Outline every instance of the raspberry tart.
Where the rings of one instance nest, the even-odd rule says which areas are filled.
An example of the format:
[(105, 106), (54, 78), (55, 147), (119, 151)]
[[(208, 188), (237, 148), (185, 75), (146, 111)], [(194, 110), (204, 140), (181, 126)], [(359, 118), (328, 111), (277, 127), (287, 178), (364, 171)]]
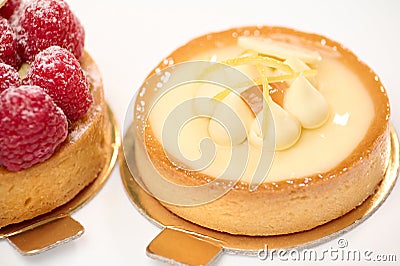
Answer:
[[(232, 234), (259, 236), (287, 234), (311, 229), (340, 217), (355, 208), (373, 193), (384, 176), (388, 164), (390, 151), (389, 124), (389, 102), (384, 88), (375, 73), (351, 52), (340, 44), (323, 36), (301, 32), (289, 28), (263, 26), (240, 28), (206, 35), (191, 41), (168, 56), (152, 73), (159, 77), (158, 82), (146, 81), (137, 98), (134, 117), (138, 126), (137, 141), (144, 141), (145, 153), (140, 149), (135, 150), (138, 168), (145, 187), (157, 197), (166, 208), (184, 219), (208, 228)], [(153, 102), (167, 72), (170, 80), (176, 75), (171, 69), (164, 73), (160, 70), (172, 65), (193, 60), (203, 60), (222, 63), (236, 68), (247, 75), (256, 85), (259, 97), (250, 87), (236, 95), (228, 92), (223, 88), (206, 88), (195, 83), (178, 86)], [(175, 150), (163, 142), (166, 117), (180, 104), (199, 96), (216, 100), (231, 107), (242, 120), (244, 131), (236, 130), (229, 132), (231, 138), (210, 117), (198, 117), (195, 105), (185, 111), (198, 118), (190, 120), (182, 127), (178, 137), (179, 149)], [(175, 184), (187, 186), (202, 186), (215, 181), (214, 189), (225, 186), (231, 187), (225, 194), (215, 200), (192, 205), (176, 204), (165, 200), (156, 193), (169, 193), (159, 188), (152, 190), (155, 185), (147, 175), (152, 172), (143, 163), (148, 156), (154, 169), (165, 179)], [(204, 139), (211, 139), (216, 147), (215, 158), (205, 167), (200, 169), (189, 160), (182, 162), (176, 161), (178, 151), (195, 162), (202, 155), (198, 145)], [(243, 154), (242, 160), (248, 160), (245, 170), (233, 167), (227, 176), (223, 172), (229, 162), (230, 152), (245, 146), (249, 147), (248, 154)], [(263, 141), (273, 136), (259, 132), (265, 127), (275, 138), (272, 164), (258, 158), (264, 148)], [(253, 187), (254, 174), (258, 166), (270, 168), (267, 175)], [(261, 124), (254, 128), (254, 121), (263, 110), (270, 112), (273, 119), (261, 119)], [(147, 117), (143, 115), (143, 107), (154, 103)], [(254, 101), (261, 103), (261, 108), (253, 108)], [(213, 193), (211, 188), (203, 193)]]
[(35, 0), (24, 2), (17, 0), (10, 0), (0, 10), (0, 26), (7, 30), (0, 32), (0, 47), (8, 48), (0, 50), (0, 63), (0, 227), (21, 222), (49, 212), (73, 199), (78, 193), (96, 178), (107, 162), (108, 151), (111, 144), (111, 128), (109, 124), (107, 108), (104, 98), (101, 76), (95, 62), (84, 49), (84, 28), (63, 0)]

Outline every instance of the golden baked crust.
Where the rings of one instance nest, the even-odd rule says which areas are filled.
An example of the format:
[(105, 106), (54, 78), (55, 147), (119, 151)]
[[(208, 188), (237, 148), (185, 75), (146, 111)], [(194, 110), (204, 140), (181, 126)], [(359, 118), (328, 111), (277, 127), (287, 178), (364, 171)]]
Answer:
[(104, 98), (101, 76), (95, 63), (88, 53), (83, 54), (80, 64), (87, 74), (93, 99), (93, 104), (86, 115), (72, 124), (67, 138), (51, 158), (26, 170), (15, 172), (11, 172), (0, 166), (0, 227), (30, 219), (50, 211), (74, 198), (80, 191), (97, 177), (107, 160), (106, 156), (111, 140), (110, 127), (108, 121), (107, 107)]
[[(168, 57), (176, 63), (188, 60), (192, 54), (200, 53), (212, 48), (231, 45), (237, 41), (233, 36), (257, 31), (260, 36), (267, 36), (274, 33), (282, 33), (296, 36), (315, 42), (325, 39), (327, 47), (336, 47), (338, 52), (344, 55), (342, 61), (361, 77), (365, 87), (373, 100), (375, 115), (366, 135), (350, 155), (334, 168), (326, 172), (295, 179), (283, 178), (281, 182), (263, 183), (255, 192), (249, 192), (247, 183), (239, 182), (235, 187), (222, 197), (212, 202), (200, 206), (190, 207), (176, 206), (164, 203), (162, 204), (176, 214), (192, 222), (209, 228), (234, 234), (255, 235), (271, 235), (284, 234), (307, 230), (339, 217), (356, 207), (372, 194), (384, 175), (387, 167), (390, 152), (389, 125), (388, 121), (390, 113), (388, 100), (385, 90), (373, 71), (363, 63), (351, 52), (338, 43), (320, 35), (303, 33), (290, 29), (278, 27), (246, 27), (208, 35), (198, 38), (179, 48)], [(200, 173), (190, 173), (177, 169), (168, 160), (160, 144), (153, 135), (151, 128), (147, 127), (145, 133), (146, 146), (153, 163), (164, 176), (176, 183), (186, 185), (198, 185), (203, 184), (214, 178)], [(158, 68), (166, 67), (161, 63)]]

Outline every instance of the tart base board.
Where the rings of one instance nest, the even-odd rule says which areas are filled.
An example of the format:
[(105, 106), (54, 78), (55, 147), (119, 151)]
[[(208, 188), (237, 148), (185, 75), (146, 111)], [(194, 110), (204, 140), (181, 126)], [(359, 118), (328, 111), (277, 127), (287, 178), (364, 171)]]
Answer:
[[(131, 126), (124, 135), (123, 145), (125, 152), (120, 152), (119, 163), (122, 180), (127, 193), (135, 208), (152, 223), (164, 230), (147, 246), (147, 255), (155, 259), (170, 263), (178, 263), (204, 265), (203, 259), (207, 257), (211, 263), (223, 252), (234, 254), (257, 256), (258, 252), (268, 245), (268, 249), (286, 249), (295, 248), (302, 249), (318, 245), (340, 236), (363, 222), (377, 210), (385, 200), (391, 191), (396, 181), (399, 171), (399, 142), (397, 134), (392, 125), (390, 129), (390, 138), (391, 142), (390, 159), (384, 178), (373, 194), (359, 206), (343, 216), (311, 230), (292, 234), (271, 236), (257, 236), (233, 235), (206, 228), (192, 223), (179, 217), (168, 210), (156, 199), (143, 190), (132, 175), (127, 164), (127, 159), (130, 166), (135, 165), (134, 150), (134, 131)], [(178, 246), (177, 241), (186, 244)], [(194, 250), (199, 254), (193, 254)]]
[(103, 186), (110, 175), (116, 163), (121, 142), (120, 135), (116, 119), (110, 107), (107, 104), (111, 138), (111, 144), (109, 148), (107, 160), (102, 170), (96, 179), (69, 202), (46, 214), (37, 217), (33, 219), (16, 224), (10, 225), (0, 229), (0, 239), (7, 238), (11, 245), (15, 247), (22, 255), (34, 255), (70, 241), (79, 237), (83, 234), (84, 230), (83, 226), (73, 219), (70, 215), (92, 199)]

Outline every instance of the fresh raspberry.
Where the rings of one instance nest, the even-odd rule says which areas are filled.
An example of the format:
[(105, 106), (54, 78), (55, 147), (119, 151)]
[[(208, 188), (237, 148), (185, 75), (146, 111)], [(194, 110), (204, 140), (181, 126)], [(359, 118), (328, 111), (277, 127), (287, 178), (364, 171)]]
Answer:
[(9, 23), (5, 18), (0, 17), (0, 62), (8, 64), (12, 66), (17, 69), (18, 69), (21, 63), (21, 60), (19, 54), (18, 56), (17, 47), (17, 40), (16, 35), (13, 29)]
[(14, 68), (9, 65), (2, 63), (0, 63), (0, 93), (5, 90), (11, 87), (19, 87), (21, 84), (21, 79), (19, 74)]
[(6, 4), (0, 9), (0, 16), (1, 16), (9, 20), (11, 17), (15, 12), (21, 5), (21, 0), (7, 0)]
[(24, 60), (31, 62), (37, 53), (51, 46), (59, 46), (67, 49), (74, 54), (79, 60), (83, 52), (85, 34), (83, 28), (78, 19), (72, 12), (66, 2), (62, 0), (31, 0), (20, 10), (20, 14), (14, 22), (16, 29), (20, 54)]
[(37, 55), (32, 63), (30, 68), (27, 73), (26, 79), (28, 84), (40, 86), (51, 96), (54, 101), (65, 113), (69, 120), (76, 121), (87, 112), (93, 101), (89, 88), (89, 84), (85, 74), (82, 69), (77, 59), (67, 50), (57, 46), (52, 46), (41, 52)]
[(11, 88), (4, 91), (0, 94), (0, 163), (10, 171), (18, 171), (28, 168), (49, 158), (55, 151), (58, 146), (65, 140), (68, 133), (68, 123), (66, 118), (62, 111), (52, 100), (50, 96), (46, 94), (42, 88), (35, 86), (22, 86), (17, 88)]
[(66, 40), (64, 46), (61, 46), (64, 48), (68, 50), (73, 53), (78, 60), (80, 59), (84, 51), (84, 45), (85, 33), (84, 28), (81, 24), (79, 20), (75, 17), (74, 25), (71, 27), (74, 29), (70, 34), (66, 36)]

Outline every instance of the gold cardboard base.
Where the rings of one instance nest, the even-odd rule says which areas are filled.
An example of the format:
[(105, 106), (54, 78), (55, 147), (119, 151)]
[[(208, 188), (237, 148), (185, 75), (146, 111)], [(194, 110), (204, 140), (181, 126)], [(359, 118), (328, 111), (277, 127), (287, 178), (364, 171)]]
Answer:
[(84, 231), (84, 227), (70, 216), (66, 216), (44, 224), (33, 229), (8, 237), (9, 242), (19, 251), (23, 254), (30, 255), (37, 254), (52, 248), (59, 245), (70, 241), (81, 236)]
[(73, 219), (70, 214), (82, 207), (86, 203), (95, 196), (102, 187), (110, 175), (114, 167), (118, 157), (119, 148), (121, 144), (120, 134), (115, 117), (111, 109), (108, 107), (109, 122), (111, 129), (111, 145), (109, 150), (107, 162), (97, 178), (88, 186), (84, 189), (72, 200), (49, 213), (37, 217), (17, 224), (10, 225), (0, 229), (0, 239), (4, 238), (8, 238), (9, 242), (23, 255), (33, 255), (57, 246), (77, 238), (83, 234), (84, 230), (83, 226)]
[[(305, 248), (317, 245), (337, 237), (358, 225), (376, 211), (386, 198), (395, 184), (399, 168), (399, 141), (395, 131), (392, 126), (390, 130), (391, 146), (390, 162), (384, 178), (375, 192), (364, 203), (345, 215), (332, 221), (308, 231), (284, 235), (270, 236), (255, 236), (233, 235), (205, 228), (187, 221), (170, 212), (155, 199), (144, 191), (137, 183), (129, 170), (125, 160), (135, 161), (134, 153), (128, 153), (128, 158), (124, 158), (123, 153), (119, 158), (119, 165), (123, 183), (130, 199), (139, 212), (156, 225), (164, 229), (150, 244), (147, 249), (147, 254), (151, 257), (167, 262), (171, 262), (195, 264), (208, 264), (196, 259), (208, 256), (210, 262), (218, 255), (220, 250), (233, 254), (255, 255), (267, 244), (269, 249), (292, 248)], [(134, 147), (134, 134), (132, 129), (124, 136), (124, 147)], [(178, 244), (177, 238), (182, 239), (186, 252), (182, 251), (182, 245)], [(204, 249), (198, 249), (197, 244), (195, 240), (202, 242)], [(210, 249), (214, 256), (210, 256)]]
[(146, 250), (146, 254), (150, 257), (173, 265), (177, 262), (187, 265), (205, 265), (209, 264), (217, 259), (218, 255), (220, 255), (223, 247), (217, 243), (215, 243), (211, 240), (201, 238), (196, 235), (166, 227), (156, 238), (151, 241)]

